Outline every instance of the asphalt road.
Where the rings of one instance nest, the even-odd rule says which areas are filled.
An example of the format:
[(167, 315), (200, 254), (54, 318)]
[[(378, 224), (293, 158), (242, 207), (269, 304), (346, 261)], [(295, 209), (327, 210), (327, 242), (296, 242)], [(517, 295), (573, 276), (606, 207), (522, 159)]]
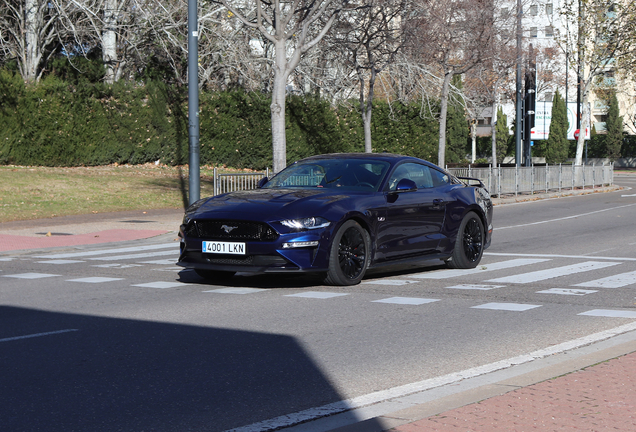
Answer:
[(340, 407), (343, 400), (380, 400), (412, 384), (527, 354), (636, 322), (636, 178), (616, 176), (615, 183), (635, 189), (499, 206), (495, 207), (493, 243), (476, 271), (457, 275), (438, 265), (372, 274), (356, 287), (328, 287), (309, 277), (237, 276), (225, 285), (213, 285), (173, 265), (178, 243), (170, 236), (135, 242), (1, 255), (0, 269), (0, 429), (17, 431), (221, 431), (246, 426), (243, 430), (259, 430), (286, 425)]

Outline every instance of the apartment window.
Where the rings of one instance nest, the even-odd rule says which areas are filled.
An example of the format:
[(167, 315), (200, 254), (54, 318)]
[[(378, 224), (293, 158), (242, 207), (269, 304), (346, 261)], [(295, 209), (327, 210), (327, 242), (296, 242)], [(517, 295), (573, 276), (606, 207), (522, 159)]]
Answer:
[(546, 15), (550, 16), (553, 15), (553, 3), (546, 3), (545, 8)]
[(554, 31), (552, 26), (546, 26), (545, 29), (545, 37), (554, 37)]
[(530, 30), (530, 37), (534, 37), (534, 38), (538, 37), (538, 28), (536, 27), (531, 27)]
[(530, 6), (529, 13), (532, 16), (537, 16), (538, 14), (538, 5), (536, 4), (534, 4)]

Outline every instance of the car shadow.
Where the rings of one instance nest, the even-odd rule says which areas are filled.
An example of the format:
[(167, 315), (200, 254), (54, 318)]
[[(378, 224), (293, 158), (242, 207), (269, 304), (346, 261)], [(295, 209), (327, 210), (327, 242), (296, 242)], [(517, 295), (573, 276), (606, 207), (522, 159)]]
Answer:
[[(0, 305), (0, 365), (2, 372), (0, 383), (0, 429), (13, 432), (44, 430), (51, 432), (84, 431), (222, 431), (255, 423), (344, 399), (303, 348), (302, 343), (291, 336), (261, 332), (53, 312)], [(61, 330), (70, 331), (33, 337), (19, 337)]]

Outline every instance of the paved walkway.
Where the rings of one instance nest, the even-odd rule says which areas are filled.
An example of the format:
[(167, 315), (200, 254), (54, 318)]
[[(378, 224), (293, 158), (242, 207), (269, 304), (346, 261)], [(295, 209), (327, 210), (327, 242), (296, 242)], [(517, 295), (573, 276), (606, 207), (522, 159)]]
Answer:
[(636, 353), (632, 353), (567, 375), (515, 390), (500, 396), (494, 397), (391, 429), (397, 432), (432, 432), (549, 431), (636, 431)]

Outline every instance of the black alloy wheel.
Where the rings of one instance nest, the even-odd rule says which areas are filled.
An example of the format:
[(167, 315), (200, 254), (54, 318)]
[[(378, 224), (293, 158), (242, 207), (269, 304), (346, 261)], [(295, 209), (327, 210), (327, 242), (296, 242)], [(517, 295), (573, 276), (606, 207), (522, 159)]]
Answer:
[(329, 266), (325, 283), (331, 285), (353, 285), (359, 283), (363, 278), (369, 263), (370, 243), (370, 238), (368, 232), (355, 221), (351, 220), (341, 226), (334, 237), (331, 247), (330, 253)]
[(481, 219), (473, 212), (469, 212), (463, 219), (459, 229), (454, 249), (451, 258), (447, 263), (450, 268), (461, 269), (466, 269), (475, 268), (481, 260), (483, 254), (484, 238), (484, 228)]

